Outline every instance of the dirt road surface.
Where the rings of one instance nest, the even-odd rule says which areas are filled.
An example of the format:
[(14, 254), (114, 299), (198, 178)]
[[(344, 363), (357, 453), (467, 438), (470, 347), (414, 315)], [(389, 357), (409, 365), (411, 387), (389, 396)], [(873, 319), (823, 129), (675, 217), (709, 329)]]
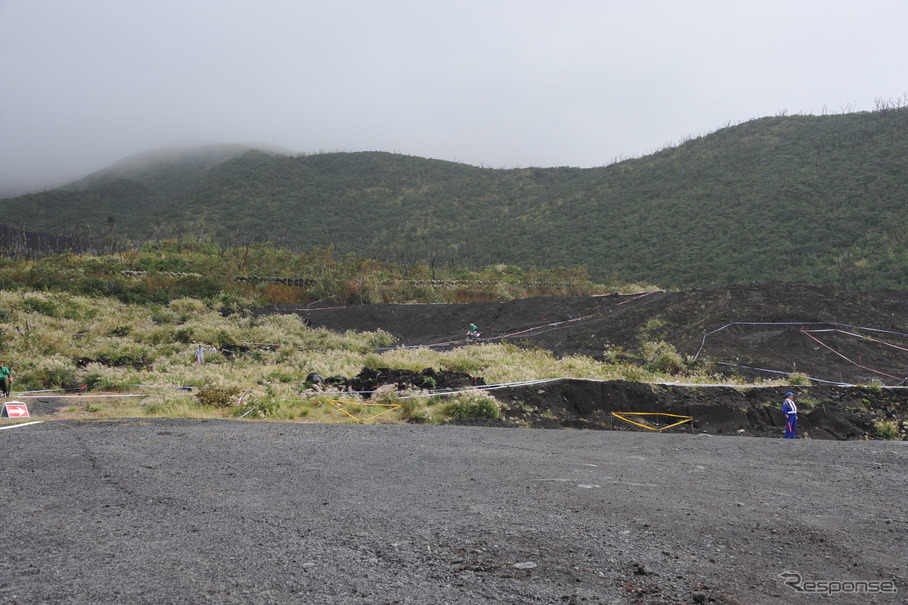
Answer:
[(711, 435), (404, 425), (367, 426), (176, 420), (122, 420), (118, 421), (54, 421), (1, 431), (3, 524), (0, 528), (0, 603), (174, 603), (482, 604), (571, 603), (908, 603), (908, 507), (908, 441), (789, 440)]

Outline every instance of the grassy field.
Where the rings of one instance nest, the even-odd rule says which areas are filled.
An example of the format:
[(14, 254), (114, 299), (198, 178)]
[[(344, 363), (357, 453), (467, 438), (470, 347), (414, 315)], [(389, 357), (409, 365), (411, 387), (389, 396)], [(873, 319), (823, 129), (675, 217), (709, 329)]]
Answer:
[[(642, 381), (675, 380), (680, 367), (689, 381), (715, 381), (706, 369), (691, 369), (668, 345), (641, 347), (652, 354), (650, 359), (630, 359), (604, 354), (602, 362), (589, 357), (556, 357), (547, 351), (520, 348), (510, 344), (483, 344), (446, 350), (393, 348), (394, 338), (386, 332), (338, 333), (308, 327), (297, 315), (250, 316), (239, 313), (226, 315), (201, 300), (181, 298), (164, 305), (132, 305), (109, 298), (84, 297), (67, 293), (1, 291), (0, 304), (2, 360), (14, 370), (13, 393), (28, 392), (134, 394), (142, 397), (91, 399), (63, 411), (81, 417), (143, 417), (234, 418), (331, 422), (398, 422), (413, 418), (435, 423), (457, 416), (496, 416), (501, 408), (490, 393), (475, 391), (442, 395), (428, 391), (375, 393), (367, 406), (361, 396), (315, 391), (305, 381), (312, 371), (324, 376), (355, 376), (364, 368), (454, 371), (481, 377), (490, 384), (564, 377)], [(197, 348), (204, 348), (204, 364), (196, 361)]]

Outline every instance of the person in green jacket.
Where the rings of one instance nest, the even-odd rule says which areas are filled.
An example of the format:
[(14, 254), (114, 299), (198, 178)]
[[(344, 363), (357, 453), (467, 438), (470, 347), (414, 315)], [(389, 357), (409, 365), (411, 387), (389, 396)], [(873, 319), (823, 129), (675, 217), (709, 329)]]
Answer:
[(12, 382), (11, 370), (4, 362), (0, 361), (0, 386), (2, 386), (3, 393), (5, 397), (10, 397), (10, 386)]

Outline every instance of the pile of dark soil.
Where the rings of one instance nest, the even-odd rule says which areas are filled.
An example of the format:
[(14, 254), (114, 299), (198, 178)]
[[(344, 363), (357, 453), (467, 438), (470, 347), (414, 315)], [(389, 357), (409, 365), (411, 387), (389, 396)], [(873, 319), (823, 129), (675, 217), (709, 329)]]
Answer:
[[(495, 395), (506, 407), (506, 419), (501, 421), (503, 426), (530, 426), (536, 428), (571, 428), (609, 430), (692, 432), (719, 435), (744, 435), (766, 437), (782, 437), (785, 421), (780, 409), (780, 403), (790, 387), (738, 388), (717, 386), (701, 387), (610, 381), (565, 380), (537, 385), (521, 386), (496, 391)], [(808, 438), (849, 440), (896, 436), (881, 434), (874, 423), (881, 419), (893, 420), (899, 438), (906, 438), (906, 399), (908, 395), (904, 390), (876, 389), (865, 387), (814, 386), (794, 389), (799, 408), (799, 436)], [(682, 417), (691, 417), (691, 421), (669, 428), (661, 428), (682, 421)], [(650, 427), (637, 426), (627, 420)]]
[[(886, 438), (908, 439), (908, 390), (820, 385), (809, 387), (753, 387), (701, 386), (565, 379), (499, 388), (492, 392), (502, 405), (503, 418), (452, 419), (451, 424), (511, 428), (583, 429), (600, 430), (678, 432), (778, 437), (784, 432), (785, 419), (780, 410), (780, 403), (791, 388), (799, 405), (799, 435), (804, 438), (848, 440)], [(420, 389), (431, 392), (485, 385), (485, 380), (460, 373), (435, 371), (430, 368), (420, 371), (363, 368), (362, 373), (351, 379), (344, 379), (344, 389), (368, 393), (384, 386), (392, 386), (395, 390)], [(895, 434), (884, 434), (875, 424), (881, 420), (891, 421)]]
[(353, 392), (358, 392), (368, 399), (373, 391), (382, 386), (391, 385), (400, 391), (411, 389), (436, 390), (459, 389), (468, 387), (485, 385), (485, 381), (481, 378), (473, 377), (465, 373), (436, 370), (427, 367), (419, 372), (408, 370), (385, 368), (363, 368), (359, 374), (350, 378), (342, 376), (333, 376), (326, 379), (316, 375), (310, 375), (309, 383), (314, 387), (318, 384), (327, 385), (327, 388), (339, 388)]

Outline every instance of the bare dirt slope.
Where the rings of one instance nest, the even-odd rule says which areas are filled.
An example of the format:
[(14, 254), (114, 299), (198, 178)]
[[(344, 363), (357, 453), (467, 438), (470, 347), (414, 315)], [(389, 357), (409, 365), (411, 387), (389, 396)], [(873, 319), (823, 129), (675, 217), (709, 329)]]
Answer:
[[(876, 438), (875, 421), (894, 421), (904, 438), (908, 416), (908, 390), (882, 388), (901, 384), (908, 372), (908, 292), (858, 292), (826, 287), (775, 284), (677, 292), (644, 292), (628, 295), (534, 298), (502, 303), (379, 305), (314, 308), (291, 306), (256, 309), (256, 313), (298, 313), (313, 325), (334, 330), (384, 330), (396, 336), (398, 346), (429, 346), (443, 348), (463, 345), (466, 328), (471, 322), (481, 327), (483, 342), (508, 342), (547, 349), (557, 354), (602, 357), (607, 348), (619, 348), (633, 358), (643, 341), (665, 340), (681, 353), (713, 366), (714, 370), (758, 381), (785, 379), (794, 371), (811, 377), (809, 386), (792, 388), (801, 404), (801, 436), (837, 439)], [(659, 412), (694, 416), (694, 423), (675, 430), (779, 437), (784, 423), (778, 407), (789, 387), (738, 389), (564, 380), (553, 384), (499, 390), (494, 393), (507, 406), (506, 419), (485, 424), (555, 428), (628, 429), (632, 426), (613, 422), (612, 411)], [(385, 383), (406, 383), (392, 368), (385, 371)]]
[(480, 326), (485, 341), (506, 341), (548, 349), (559, 355), (581, 354), (600, 358), (608, 347), (620, 347), (632, 352), (638, 349), (642, 339), (672, 342), (680, 353), (708, 361), (736, 364), (717, 368), (762, 378), (776, 378), (774, 372), (798, 372), (832, 382), (897, 384), (908, 376), (908, 291), (859, 291), (788, 284), (753, 285), (680, 292), (647, 292), (629, 295), (530, 298), (501, 303), (382, 305), (314, 308), (292, 305), (256, 309), (256, 313), (298, 313), (314, 325), (334, 330), (384, 330), (396, 336), (400, 346), (459, 344), (470, 322)]

